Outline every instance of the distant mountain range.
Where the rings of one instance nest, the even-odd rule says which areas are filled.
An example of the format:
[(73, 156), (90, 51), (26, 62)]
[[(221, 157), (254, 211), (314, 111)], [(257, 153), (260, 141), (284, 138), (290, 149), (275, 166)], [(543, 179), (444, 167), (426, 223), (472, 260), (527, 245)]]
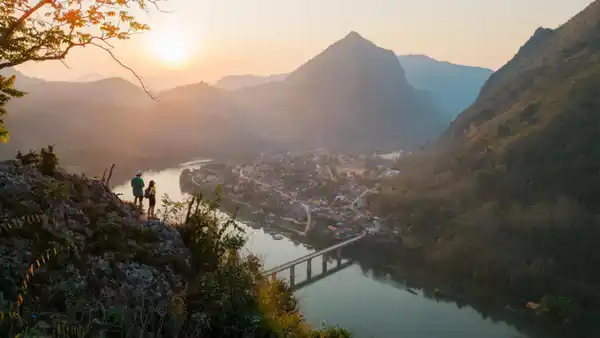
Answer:
[(259, 137), (240, 128), (223, 116), (218, 114), (219, 97), (212, 92), (222, 90), (206, 87), (206, 95), (195, 95), (193, 114), (190, 102), (175, 102), (169, 98), (168, 92), (158, 94), (163, 100), (155, 102), (137, 86), (121, 78), (113, 78), (89, 82), (57, 82), (32, 79), (18, 75), (17, 85), (29, 93), (24, 98), (11, 100), (7, 107), (9, 114), (5, 116), (6, 124), (11, 133), (11, 140), (0, 148), (0, 158), (9, 158), (15, 156), (17, 150), (27, 151), (51, 144), (55, 145), (63, 164), (89, 174), (97, 174), (111, 163), (117, 163), (118, 173), (115, 178), (115, 182), (138, 169), (158, 168), (189, 159), (195, 156), (238, 156), (262, 149), (269, 149), (269, 145)]
[(453, 64), (436, 60), (424, 55), (399, 55), (398, 57), (401, 64), (405, 70), (408, 81), (415, 88), (431, 92), (438, 101), (439, 106), (446, 118), (450, 121), (473, 103), (477, 97), (485, 81), (489, 78), (493, 71), (490, 69), (478, 67)]
[[(474, 102), (482, 86), (492, 73), (492, 69), (454, 64), (447, 62), (439, 61), (424, 55), (414, 55), (397, 55), (400, 63), (405, 72), (408, 82), (417, 89), (428, 91), (432, 93), (437, 101), (441, 111), (449, 122)], [(236, 90), (259, 85), (274, 81), (283, 81), (289, 74), (276, 74), (267, 76), (249, 75), (231, 75), (224, 77), (215, 83), (216, 87), (231, 90)]]
[(78, 77), (75, 81), (76, 82), (89, 82), (98, 81), (107, 78), (107, 77), (101, 74), (96, 72), (91, 72), (93, 73), (88, 73), (82, 76)]
[(288, 74), (278, 74), (262, 76), (246, 74), (244, 75), (232, 75), (226, 76), (222, 78), (214, 84), (216, 87), (228, 90), (237, 90), (245, 88), (264, 84), (270, 82), (277, 81), (281, 81), (285, 79)]
[[(432, 94), (412, 87), (407, 81), (405, 72), (394, 53), (379, 47), (356, 33), (352, 32), (288, 75), (278, 75), (265, 79), (266, 83), (231, 91), (212, 87), (204, 83), (183, 86), (157, 93), (160, 102), (154, 102), (137, 86), (119, 77), (86, 82), (58, 82), (18, 76), (17, 86), (30, 93), (24, 98), (11, 101), (6, 122), (13, 135), (10, 144), (0, 150), (0, 155), (11, 156), (17, 150), (54, 144), (64, 152), (76, 153), (67, 162), (110, 161), (110, 157), (136, 159), (140, 164), (146, 159), (165, 157), (201, 155), (209, 156), (241, 154), (272, 149), (308, 149), (319, 147), (353, 150), (380, 150), (416, 147), (437, 137), (447, 122)], [(252, 77), (223, 79), (222, 84), (233, 86), (254, 81)], [(106, 154), (100, 157), (94, 155), (94, 151)]]

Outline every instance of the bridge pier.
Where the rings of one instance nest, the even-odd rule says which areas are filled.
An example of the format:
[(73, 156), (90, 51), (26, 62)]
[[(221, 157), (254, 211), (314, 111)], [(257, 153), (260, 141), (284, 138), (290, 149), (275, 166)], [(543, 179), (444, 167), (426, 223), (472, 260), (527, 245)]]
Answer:
[(295, 285), (295, 267), (293, 264), (290, 268), (290, 286), (294, 287), (293, 286)]
[[(296, 286), (295, 273), (295, 267), (303, 262), (307, 262), (307, 274), (310, 281), (312, 278), (312, 259), (316, 257), (322, 257), (322, 274), (328, 273), (328, 260), (329, 256), (334, 254), (334, 251), (337, 252), (337, 268), (333, 268), (330, 272), (334, 273), (342, 267), (346, 266), (347, 263), (342, 264), (341, 248), (349, 245), (362, 239), (367, 235), (364, 231), (362, 234), (358, 236), (341, 243), (339, 243), (328, 248), (309, 254), (273, 268), (262, 272), (262, 274), (266, 279), (270, 276), (273, 281), (277, 278), (276, 273), (290, 269), (290, 286), (294, 287)], [(298, 285), (304, 285), (305, 282), (302, 282)]]

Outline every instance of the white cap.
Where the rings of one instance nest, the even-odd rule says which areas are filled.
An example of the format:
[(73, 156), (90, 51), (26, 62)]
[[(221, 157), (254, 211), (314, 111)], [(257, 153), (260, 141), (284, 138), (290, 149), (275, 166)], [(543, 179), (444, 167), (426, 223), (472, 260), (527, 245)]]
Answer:
[(136, 173), (136, 176), (141, 176), (142, 173), (139, 169)]

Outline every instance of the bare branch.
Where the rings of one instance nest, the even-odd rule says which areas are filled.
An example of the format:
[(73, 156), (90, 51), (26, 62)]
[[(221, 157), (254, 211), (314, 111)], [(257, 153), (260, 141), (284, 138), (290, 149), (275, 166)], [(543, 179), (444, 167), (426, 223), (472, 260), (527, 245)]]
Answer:
[(61, 59), (60, 61), (67, 69), (71, 69), (68, 65), (64, 59)]
[(145, 93), (153, 100), (158, 102), (158, 101), (150, 92), (146, 85), (141, 76), (140, 76), (131, 68), (118, 59), (111, 50), (101, 45), (94, 42), (91, 43), (91, 44), (107, 52), (115, 62), (116, 62), (122, 67), (126, 69), (137, 78), (137, 79)]
[(160, 12), (170, 14), (174, 12), (170, 11), (169, 11), (161, 9), (159, 5), (157, 0), (150, 0), (149, 2), (154, 6), (156, 10)]

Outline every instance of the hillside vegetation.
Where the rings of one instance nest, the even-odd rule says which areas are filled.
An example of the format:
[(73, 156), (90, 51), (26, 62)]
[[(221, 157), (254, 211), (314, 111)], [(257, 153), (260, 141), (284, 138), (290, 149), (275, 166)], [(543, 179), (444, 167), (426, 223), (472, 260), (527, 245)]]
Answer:
[(596, 320), (600, 314), (599, 267), (600, 219), (597, 204), (600, 199), (600, 126), (598, 116), (600, 103), (600, 1), (595, 2), (556, 30), (538, 29), (511, 61), (491, 76), (484, 86), (476, 102), (453, 122), (435, 147), (401, 160), (397, 166), (404, 174), (384, 184), (384, 190), (375, 203), (383, 211), (392, 214), (412, 247), (425, 249), (423, 256), (440, 270), (487, 287), (492, 294), (503, 294), (522, 304), (530, 301), (544, 303), (547, 314), (561, 322), (581, 323), (582, 318)]
[(56, 167), (56, 157), (45, 149), (40, 159), (26, 154), (21, 160), (0, 163), (0, 324), (0, 336), (41, 337), (350, 337), (347, 332), (336, 328), (312, 331), (298, 312), (296, 300), (283, 283), (266, 281), (261, 275), (261, 264), (254, 256), (241, 256), (240, 249), (245, 245), (245, 236), (232, 220), (218, 218), (215, 212), (218, 202), (203, 203), (197, 198), (186, 204), (163, 200), (163, 220), (141, 221), (136, 208), (114, 195), (102, 181), (69, 174)]

